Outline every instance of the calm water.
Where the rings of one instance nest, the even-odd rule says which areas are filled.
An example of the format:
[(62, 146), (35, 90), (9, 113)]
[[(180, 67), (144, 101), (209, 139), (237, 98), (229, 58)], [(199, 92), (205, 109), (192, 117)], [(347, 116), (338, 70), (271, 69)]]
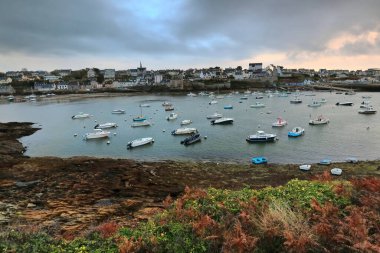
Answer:
[[(34, 122), (43, 129), (21, 140), (28, 148), (26, 155), (33, 156), (54, 156), (65, 157), (86, 155), (101, 157), (130, 158), (142, 160), (205, 160), (229, 162), (248, 163), (251, 156), (264, 155), (273, 163), (294, 163), (317, 162), (321, 159), (329, 158), (335, 161), (342, 161), (351, 156), (364, 160), (379, 159), (380, 143), (380, 113), (373, 115), (365, 115), (357, 114), (363, 95), (370, 95), (374, 107), (380, 110), (380, 93), (358, 93), (353, 96), (349, 96), (327, 92), (320, 92), (313, 96), (301, 96), (303, 104), (290, 104), (291, 97), (274, 97), (257, 100), (252, 96), (240, 103), (243, 94), (234, 95), (229, 98), (220, 99), (218, 104), (208, 105), (209, 97), (165, 96), (141, 96), (89, 99), (72, 102), (50, 102), (4, 103), (0, 104), (0, 121), (27, 121)], [(180, 126), (180, 122), (185, 119), (190, 119), (194, 122), (188, 127), (196, 127), (202, 135), (209, 137), (200, 143), (186, 147), (180, 144), (184, 136), (173, 136), (169, 133)], [(107, 145), (107, 140), (99, 140), (83, 141), (82, 136), (87, 132), (91, 132), (96, 123), (115, 122), (120, 126), (111, 130), (110, 145)], [(257, 144), (249, 144), (244, 139), (250, 134), (254, 134), (258, 129), (278, 135), (279, 140), (275, 143)], [(131, 128), (132, 118), (140, 114), (139, 104), (148, 103), (152, 106), (141, 111), (154, 125), (150, 127)], [(223, 113), (225, 117), (235, 118), (233, 125), (220, 125), (212, 126), (206, 116), (215, 112)], [(126, 142), (142, 137), (152, 137), (156, 140), (153, 145), (126, 150)], [(177, 120), (168, 122), (165, 117), (171, 112), (165, 112), (161, 104), (166, 100), (172, 102), (179, 116)], [(308, 126), (308, 120), (321, 114), (330, 119), (330, 124), (321, 126)], [(298, 138), (288, 138), (286, 133), (296, 126), (305, 127), (305, 135)], [(281, 128), (271, 128), (272, 123), (280, 116), (288, 122), (288, 126)], [(314, 99), (319, 101), (321, 97), (327, 99), (327, 103), (317, 108), (311, 108), (306, 105)], [(72, 120), (71, 116), (79, 112), (93, 114), (91, 119)], [(353, 107), (336, 106), (335, 102), (351, 101), (355, 103)], [(263, 102), (267, 107), (258, 109), (248, 107), (256, 102)], [(111, 114), (112, 109), (125, 109), (127, 114), (118, 115)], [(227, 104), (233, 105), (233, 110), (222, 109)], [(78, 136), (74, 137), (75, 132)]]

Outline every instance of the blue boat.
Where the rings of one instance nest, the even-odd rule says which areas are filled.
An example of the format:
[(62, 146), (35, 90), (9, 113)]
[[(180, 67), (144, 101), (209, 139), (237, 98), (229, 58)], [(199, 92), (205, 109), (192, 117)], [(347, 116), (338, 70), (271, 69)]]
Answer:
[(133, 121), (136, 122), (141, 122), (146, 120), (146, 118), (141, 116), (140, 116), (133, 118)]
[(231, 105), (228, 105), (224, 106), (224, 109), (233, 109), (233, 106)]
[(289, 131), (288, 134), (289, 137), (298, 137), (303, 135), (304, 133), (304, 129), (300, 127), (296, 127), (291, 130), (293, 131)]
[(267, 158), (265, 157), (260, 156), (258, 157), (253, 157), (251, 160), (252, 163), (255, 164), (264, 164), (268, 162)]
[(322, 165), (330, 165), (331, 164), (331, 160), (329, 159), (324, 159), (320, 161), (319, 164)]

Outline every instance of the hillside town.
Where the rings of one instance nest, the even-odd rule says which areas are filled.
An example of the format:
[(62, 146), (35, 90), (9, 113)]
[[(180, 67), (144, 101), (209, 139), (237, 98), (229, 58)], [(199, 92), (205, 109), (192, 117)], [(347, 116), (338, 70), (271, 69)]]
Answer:
[(303, 68), (297, 69), (291, 69), (271, 64), (265, 67), (260, 63), (249, 63), (246, 69), (241, 66), (224, 68), (216, 67), (183, 70), (179, 69), (149, 70), (140, 63), (138, 67), (124, 70), (89, 68), (77, 70), (67, 69), (57, 69), (50, 72), (41, 70), (37, 71), (27, 70), (0, 72), (0, 95), (21, 94), (33, 92), (42, 93), (57, 92), (68, 93), (111, 90), (118, 91), (139, 90), (143, 89), (153, 91), (210, 90), (221, 87), (227, 89), (251, 88), (296, 87), (315, 85), (315, 86), (334, 85), (345, 85), (352, 88), (351, 85), (362, 86), (380, 84), (380, 68), (352, 71), (348, 70), (308, 69)]

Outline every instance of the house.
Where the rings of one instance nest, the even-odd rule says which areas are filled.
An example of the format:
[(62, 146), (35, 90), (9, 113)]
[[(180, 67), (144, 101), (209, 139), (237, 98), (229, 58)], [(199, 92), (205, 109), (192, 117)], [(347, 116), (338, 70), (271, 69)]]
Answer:
[(56, 90), (56, 85), (53, 83), (34, 83), (34, 90), (39, 91), (51, 91)]
[(68, 90), (69, 87), (67, 83), (63, 82), (59, 82), (61, 83), (56, 84), (56, 89), (59, 90)]
[(154, 83), (157, 84), (161, 83), (163, 79), (163, 75), (161, 74), (155, 74), (154, 77)]
[(0, 94), (13, 94), (15, 92), (14, 88), (10, 85), (8, 85), (0, 84)]
[(262, 72), (263, 67), (261, 66), (263, 66), (262, 63), (249, 63), (249, 66), (248, 71), (254, 72), (255, 73)]
[(104, 79), (107, 80), (114, 80), (115, 78), (115, 69), (105, 69), (104, 72)]

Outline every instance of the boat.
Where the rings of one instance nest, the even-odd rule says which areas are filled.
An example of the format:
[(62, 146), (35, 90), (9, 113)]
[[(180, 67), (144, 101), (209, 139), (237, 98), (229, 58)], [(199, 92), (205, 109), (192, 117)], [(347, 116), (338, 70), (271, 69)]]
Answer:
[(302, 103), (302, 100), (300, 98), (296, 97), (295, 97), (289, 101), (291, 102), (289, 103), (293, 104), (297, 104)]
[(259, 99), (263, 99), (265, 97), (261, 95), (259, 95), (254, 98)]
[(304, 96), (316, 96), (316, 94), (312, 92), (310, 93), (305, 93)]
[(331, 164), (331, 160), (329, 159), (324, 159), (320, 161), (319, 164), (322, 165), (330, 165)]
[(209, 103), (209, 105), (216, 104), (219, 102), (216, 100), (211, 100)]
[(377, 113), (377, 109), (376, 111), (371, 105), (366, 105), (368, 106), (364, 108), (359, 110), (358, 113), (361, 114), (373, 114)]
[(172, 103), (171, 103), (167, 101), (166, 101), (162, 103), (162, 106), (172, 106)]
[(84, 137), (85, 140), (93, 139), (104, 138), (108, 138), (110, 133), (109, 131), (105, 131), (101, 129), (94, 129), (94, 132), (90, 133), (86, 133)]
[(331, 170), (331, 174), (333, 175), (337, 175), (338, 176), (342, 174), (342, 169), (338, 168), (334, 168), (332, 169)]
[(182, 144), (186, 146), (189, 145), (196, 143), (201, 141), (201, 137), (199, 133), (195, 133), (197, 134), (192, 134), (191, 136), (186, 138), (180, 142)]
[(217, 119), (211, 120), (211, 125), (222, 124), (232, 124), (234, 120), (233, 118), (221, 118)]
[(144, 121), (147, 119), (143, 116), (142, 115), (142, 108), (140, 105), (140, 115), (134, 118), (133, 119), (134, 122), (139, 122)]
[(309, 106), (307, 107), (320, 107), (321, 105), (321, 103), (317, 101), (312, 101), (312, 103), (307, 105)]
[(131, 149), (136, 147), (145, 145), (154, 143), (154, 139), (151, 137), (144, 137), (146, 138), (142, 138), (138, 139), (128, 142), (127, 147), (127, 149)]
[(343, 94), (343, 92), (338, 91), (334, 94)]
[(197, 97), (197, 94), (191, 92), (186, 95), (192, 97)]
[(351, 163), (358, 163), (358, 159), (354, 157), (348, 157), (346, 160), (346, 162)]
[(258, 157), (253, 157), (251, 160), (252, 163), (255, 164), (266, 164), (268, 161), (266, 157), (260, 156)]
[(187, 125), (192, 123), (192, 121), (190, 120), (183, 120), (183, 122), (182, 120), (180, 124), (183, 125)]
[(225, 104), (224, 109), (233, 109), (233, 106), (231, 105), (226, 105)]
[(140, 104), (140, 107), (150, 107), (150, 104)]
[(109, 122), (107, 123), (102, 124), (98, 124), (93, 128), (96, 129), (104, 129), (111, 128), (115, 128), (118, 126), (116, 125), (118, 124)]
[(339, 106), (352, 106), (353, 104), (353, 102), (337, 102), (336, 105)]
[(370, 96), (362, 96), (363, 99), (369, 99), (373, 97)]
[(142, 127), (151, 126), (151, 122), (150, 122), (146, 120), (140, 122), (136, 122), (132, 123), (131, 127)]
[(282, 127), (286, 125), (287, 125), (287, 121), (284, 120), (280, 117), (276, 119), (278, 120), (272, 124), (272, 127)]
[(279, 92), (278, 97), (288, 97), (288, 94), (284, 92), (280, 93)]
[(303, 128), (299, 127), (297, 127), (293, 128), (290, 132), (289, 130), (288, 135), (290, 137), (298, 137), (303, 135), (305, 130)]
[(317, 101), (322, 104), (327, 102), (328, 101), (324, 98), (321, 98), (320, 101)]
[(14, 101), (15, 97), (12, 95), (8, 95), (10, 96), (7, 96), (8, 101), (10, 102)]
[(177, 119), (178, 115), (179, 114), (174, 113), (170, 113), (169, 116), (168, 115), (166, 119), (169, 121), (169, 120), (173, 120)]
[(218, 119), (223, 117), (223, 115), (219, 113), (216, 112), (210, 115), (206, 116), (207, 119)]
[(193, 134), (198, 132), (196, 128), (179, 128), (177, 129), (172, 131), (171, 134), (174, 135), (180, 135)]
[(300, 164), (299, 169), (305, 171), (309, 171), (311, 169), (311, 165), (305, 164), (306, 165), (301, 165)]
[(113, 114), (125, 114), (125, 110), (120, 109), (116, 109), (111, 112)]
[(345, 95), (355, 95), (356, 93), (352, 90), (345, 92)]
[(254, 104), (249, 106), (252, 108), (262, 108), (266, 106), (262, 103), (258, 102), (257, 102)]
[(174, 109), (174, 107), (170, 105), (171, 106), (165, 106), (165, 111), (173, 111)]
[(72, 119), (77, 119), (88, 118), (92, 115), (85, 113), (80, 113), (72, 116)]
[(268, 134), (263, 131), (259, 130), (261, 131), (257, 131), (257, 133), (253, 135), (249, 135), (246, 140), (248, 142), (274, 142), (276, 139), (276, 134)]
[(218, 95), (214, 98), (219, 99), (224, 99), (224, 96), (222, 95)]
[(318, 116), (318, 117), (309, 121), (309, 124), (312, 125), (318, 125), (327, 124), (329, 123), (329, 119), (325, 118), (321, 115)]
[(362, 102), (360, 106), (360, 108), (367, 108), (370, 104), (371, 106), (371, 101), (367, 100), (366, 100)]
[(247, 100), (249, 98), (245, 96), (244, 96), (239, 98), (242, 100)]

